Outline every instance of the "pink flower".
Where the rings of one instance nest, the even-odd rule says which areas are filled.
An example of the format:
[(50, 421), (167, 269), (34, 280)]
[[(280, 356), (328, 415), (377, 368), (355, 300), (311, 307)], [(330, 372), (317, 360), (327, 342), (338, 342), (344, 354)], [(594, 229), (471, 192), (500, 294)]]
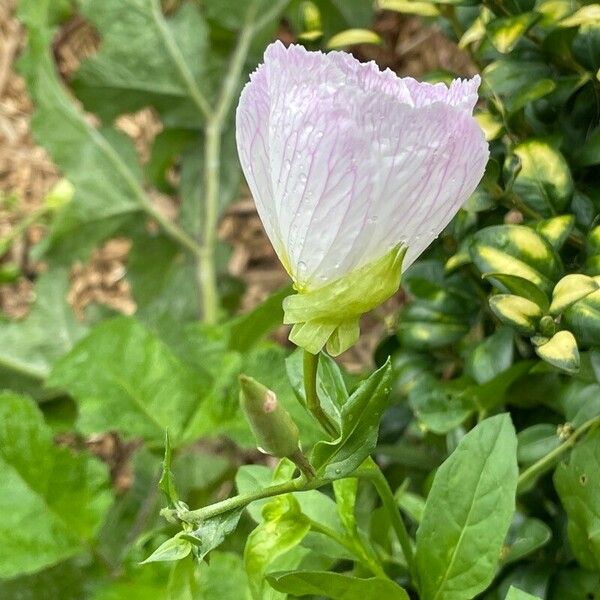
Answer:
[(403, 268), (408, 267), (442, 231), (481, 180), (490, 153), (482, 131), (472, 115), (481, 78), (453, 81), (451, 85), (420, 83), (410, 78), (399, 78), (389, 70), (381, 72), (374, 62), (363, 64), (344, 52), (310, 52), (295, 44), (287, 48), (279, 41), (266, 48), (263, 64), (259, 66), (242, 92), (237, 112), (237, 142), (240, 161), (264, 227), (277, 253), (300, 293), (315, 291), (386, 255), (401, 244), (407, 247)]

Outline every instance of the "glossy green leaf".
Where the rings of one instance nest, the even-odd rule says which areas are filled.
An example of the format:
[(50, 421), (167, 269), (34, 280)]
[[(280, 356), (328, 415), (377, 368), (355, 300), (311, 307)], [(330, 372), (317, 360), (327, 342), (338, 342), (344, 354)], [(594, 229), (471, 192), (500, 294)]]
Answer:
[(539, 19), (539, 15), (532, 13), (522, 13), (521, 15), (495, 19), (488, 25), (487, 30), (488, 35), (493, 45), (500, 53), (505, 54), (509, 53), (516, 45), (522, 37), (533, 25)]
[(562, 154), (554, 147), (544, 140), (530, 139), (517, 145), (514, 149), (515, 155), (520, 159), (521, 169), (515, 180), (513, 189), (525, 203), (543, 216), (550, 217), (564, 210), (573, 193), (573, 184), (569, 167)]
[(468, 332), (469, 326), (461, 316), (445, 313), (420, 302), (415, 302), (408, 305), (406, 309), (401, 313), (398, 329), (398, 337), (402, 346), (418, 350), (443, 347), (455, 342)]
[(192, 549), (192, 543), (188, 540), (181, 536), (181, 534), (177, 534), (177, 535), (163, 542), (149, 557), (144, 560), (142, 564), (145, 564), (153, 562), (164, 562), (181, 560), (182, 559), (189, 555)]
[(595, 292), (600, 288), (600, 283), (593, 278), (582, 274), (569, 274), (562, 278), (556, 285), (553, 291), (552, 299), (552, 303), (549, 310), (551, 314), (556, 315), (565, 311), (569, 306)]
[(315, 595), (320, 596), (324, 595), (334, 600), (379, 600), (383, 598), (391, 600), (408, 600), (409, 596), (403, 589), (390, 579), (376, 578), (362, 579), (339, 573), (312, 571), (297, 571), (291, 572), (276, 573), (269, 577), (269, 584), (279, 591), (296, 596)]
[(571, 46), (572, 52), (575, 58), (580, 64), (593, 73), (596, 73), (600, 68), (600, 22), (596, 22), (583, 25), (579, 28)]
[(578, 371), (580, 367), (580, 358), (576, 340), (572, 333), (568, 331), (559, 331), (548, 341), (536, 347), (535, 351), (543, 360), (556, 367), (570, 373), (574, 373)]
[(509, 325), (524, 334), (531, 335), (535, 333), (539, 321), (542, 316), (542, 313), (538, 305), (522, 297), (513, 295), (503, 294), (498, 294), (490, 297), (489, 304), (492, 312), (504, 323)]
[(565, 27), (576, 27), (583, 25), (600, 21), (600, 6), (597, 4), (590, 4), (575, 11), (574, 13), (560, 21), (560, 26)]
[(508, 328), (500, 328), (493, 334), (477, 345), (469, 354), (465, 363), (465, 372), (478, 383), (482, 384), (491, 380), (502, 372), (508, 369), (512, 365), (514, 354), (514, 349), (513, 332)]
[(471, 258), (481, 273), (501, 273), (517, 276), (528, 280), (538, 286), (543, 292), (550, 293), (553, 287), (553, 282), (558, 279), (563, 269), (560, 259), (550, 244), (539, 234), (528, 227), (516, 225), (499, 225), (482, 229), (475, 234), (470, 249)]
[(327, 43), (327, 48), (332, 49), (338, 49), (360, 44), (371, 44), (380, 45), (382, 41), (378, 34), (368, 29), (349, 29), (339, 33), (330, 38)]
[(112, 495), (106, 467), (89, 455), (75, 453), (68, 448), (55, 446), (51, 432), (44, 422), (42, 414), (31, 399), (6, 392), (0, 395), (0, 508), (4, 516), (0, 524), (0, 533), (4, 542), (0, 545), (0, 577), (7, 578), (38, 571), (83, 552), (93, 539), (112, 501)]
[(433, 2), (426, 2), (415, 0), (378, 0), (377, 5), (380, 10), (391, 10), (406, 14), (412, 14), (425, 17), (434, 17), (440, 14), (438, 9)]
[(417, 533), (416, 559), (422, 600), (462, 600), (476, 595), (485, 589), (494, 577), (502, 543), (513, 516), (518, 473), (516, 457), (516, 436), (508, 415), (501, 415), (484, 420), (463, 438), (454, 452), (437, 471), (427, 501), (423, 519)]
[(142, 437), (147, 440), (162, 443), (165, 430), (168, 430), (175, 447), (180, 443), (185, 427), (203, 396), (203, 386), (199, 376), (178, 360), (162, 342), (132, 319), (118, 318), (100, 324), (67, 355), (56, 364), (48, 381), (49, 385), (67, 389), (76, 399), (80, 409), (79, 426), (82, 431), (90, 433), (109, 430), (117, 430), (127, 437)]
[(556, 250), (560, 250), (573, 230), (575, 223), (575, 217), (572, 215), (563, 215), (540, 221), (536, 225), (536, 229)]
[(568, 532), (571, 548), (577, 559), (583, 567), (592, 570), (600, 570), (600, 515), (598, 509), (600, 502), (600, 478), (597, 466), (600, 460), (600, 431), (596, 430), (590, 434), (576, 445), (567, 462), (562, 463), (557, 469), (554, 476), (554, 483), (568, 517)]
[(518, 276), (501, 273), (487, 273), (482, 276), (491, 283), (496, 288), (501, 292), (513, 294), (527, 299), (538, 305), (542, 312), (546, 312), (549, 308), (549, 300), (545, 293), (536, 285), (527, 279)]
[(352, 472), (368, 457), (375, 447), (377, 440), (379, 423), (382, 415), (390, 400), (390, 393), (392, 373), (391, 365), (389, 359), (386, 364), (372, 374), (367, 380), (363, 381), (343, 406), (341, 412), (341, 430), (340, 437), (336, 440), (331, 442), (321, 441), (316, 444), (311, 455), (311, 462), (319, 474), (327, 477), (336, 478)]
[(589, 345), (597, 344), (600, 337), (600, 290), (597, 290), (586, 297), (570, 306), (563, 314), (564, 323), (575, 335), (580, 344)]

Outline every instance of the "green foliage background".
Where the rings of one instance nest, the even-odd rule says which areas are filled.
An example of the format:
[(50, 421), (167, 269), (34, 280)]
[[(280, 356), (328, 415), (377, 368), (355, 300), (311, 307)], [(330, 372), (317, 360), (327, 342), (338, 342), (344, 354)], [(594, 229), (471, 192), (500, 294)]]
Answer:
[[(192, 508), (205, 505), (229, 491), (234, 478), (241, 493), (291, 478), (291, 466), (240, 465), (240, 449), (252, 451), (255, 443), (238, 407), (237, 375), (244, 371), (274, 390), (299, 425), (304, 449), (322, 439), (317, 426), (301, 407), (301, 361), (264, 337), (280, 323), (282, 291), (248, 315), (233, 317), (241, 286), (223, 273), (229, 251), (213, 238), (218, 217), (236, 196), (241, 180), (233, 137), (233, 110), (239, 90), (284, 16), (296, 36), (310, 47), (340, 47), (372, 40), (373, 6), (364, 0), (261, 1), (247, 17), (248, 3), (237, 0), (182, 0), (164, 12), (157, 0), (22, 0), (17, 11), (28, 35), (19, 66), (36, 109), (31, 129), (73, 187), (48, 196), (49, 234), (33, 251), (50, 265), (36, 283), (36, 301), (27, 319), (0, 323), (0, 462), (0, 599), (280, 599), (299, 596), (342, 598), (407, 598), (407, 567), (390, 533), (390, 522), (370, 488), (351, 479), (336, 483), (333, 491), (286, 494), (198, 533), (212, 554), (199, 568), (189, 556), (193, 543), (180, 537), (161, 556), (181, 561), (138, 564), (179, 530), (158, 515), (163, 502), (158, 489), (166, 429), (173, 449), (172, 470), (178, 496)], [(416, 537), (416, 561), (421, 597), (426, 600), (507, 599), (591, 600), (600, 596), (600, 186), (600, 5), (567, 0), (410, 1), (380, 0), (379, 8), (417, 15), (436, 25), (469, 54), (483, 78), (477, 117), (490, 141), (491, 157), (482, 183), (444, 233), (402, 279), (410, 300), (401, 312), (397, 331), (381, 342), (374, 359), (381, 369), (348, 400), (358, 383), (329, 361), (320, 367), (321, 398), (347, 431), (339, 449), (320, 442), (313, 451), (323, 467), (351, 471), (375, 445), (366, 388), (384, 414), (376, 450), (398, 505)], [(66, 303), (69, 266), (115, 234), (133, 240), (127, 275), (139, 310), (133, 318), (94, 309), (79, 323)], [(58, 75), (52, 53), (53, 32), (76, 12), (94, 25), (101, 37), (100, 51), (82, 64), (66, 87)], [(137, 445), (131, 461), (135, 481), (127, 492), (114, 492), (107, 467), (84, 448), (86, 436), (110, 431)], [(130, 140), (114, 128), (115, 117), (148, 106), (155, 110), (164, 126), (142, 168)], [(152, 188), (176, 197), (181, 205), (177, 222), (169, 222), (149, 199)], [(201, 283), (215, 271), (218, 302), (197, 281), (198, 263)], [(383, 557), (388, 577), (368, 574), (374, 557)], [(174, 189), (165, 174), (175, 164), (181, 181)], [(435, 71), (428, 79), (447, 81), (458, 74)], [(348, 406), (367, 415), (354, 427)], [(53, 443), (67, 434), (71, 447)]]

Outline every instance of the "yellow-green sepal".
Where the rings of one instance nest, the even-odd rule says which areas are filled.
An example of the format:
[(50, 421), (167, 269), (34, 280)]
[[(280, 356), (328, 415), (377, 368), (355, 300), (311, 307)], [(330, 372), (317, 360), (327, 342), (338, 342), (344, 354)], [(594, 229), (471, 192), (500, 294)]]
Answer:
[(407, 247), (401, 244), (397, 246), (384, 256), (319, 288), (300, 292), (283, 300), (284, 324), (293, 324), (289, 337), (290, 341), (316, 355), (325, 345), (330, 355), (337, 356), (355, 344), (359, 336), (359, 322), (360, 316), (376, 307), (392, 296), (400, 286), (402, 263)]

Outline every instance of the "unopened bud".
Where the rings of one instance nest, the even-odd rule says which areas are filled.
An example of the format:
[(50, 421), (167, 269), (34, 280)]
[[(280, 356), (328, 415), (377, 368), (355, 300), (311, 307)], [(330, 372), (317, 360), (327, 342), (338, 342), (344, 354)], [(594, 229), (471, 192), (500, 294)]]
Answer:
[(288, 412), (281, 406), (274, 392), (252, 378), (244, 375), (240, 375), (240, 403), (256, 439), (258, 447), (263, 451), (277, 457), (291, 457), (299, 452), (299, 431)]

